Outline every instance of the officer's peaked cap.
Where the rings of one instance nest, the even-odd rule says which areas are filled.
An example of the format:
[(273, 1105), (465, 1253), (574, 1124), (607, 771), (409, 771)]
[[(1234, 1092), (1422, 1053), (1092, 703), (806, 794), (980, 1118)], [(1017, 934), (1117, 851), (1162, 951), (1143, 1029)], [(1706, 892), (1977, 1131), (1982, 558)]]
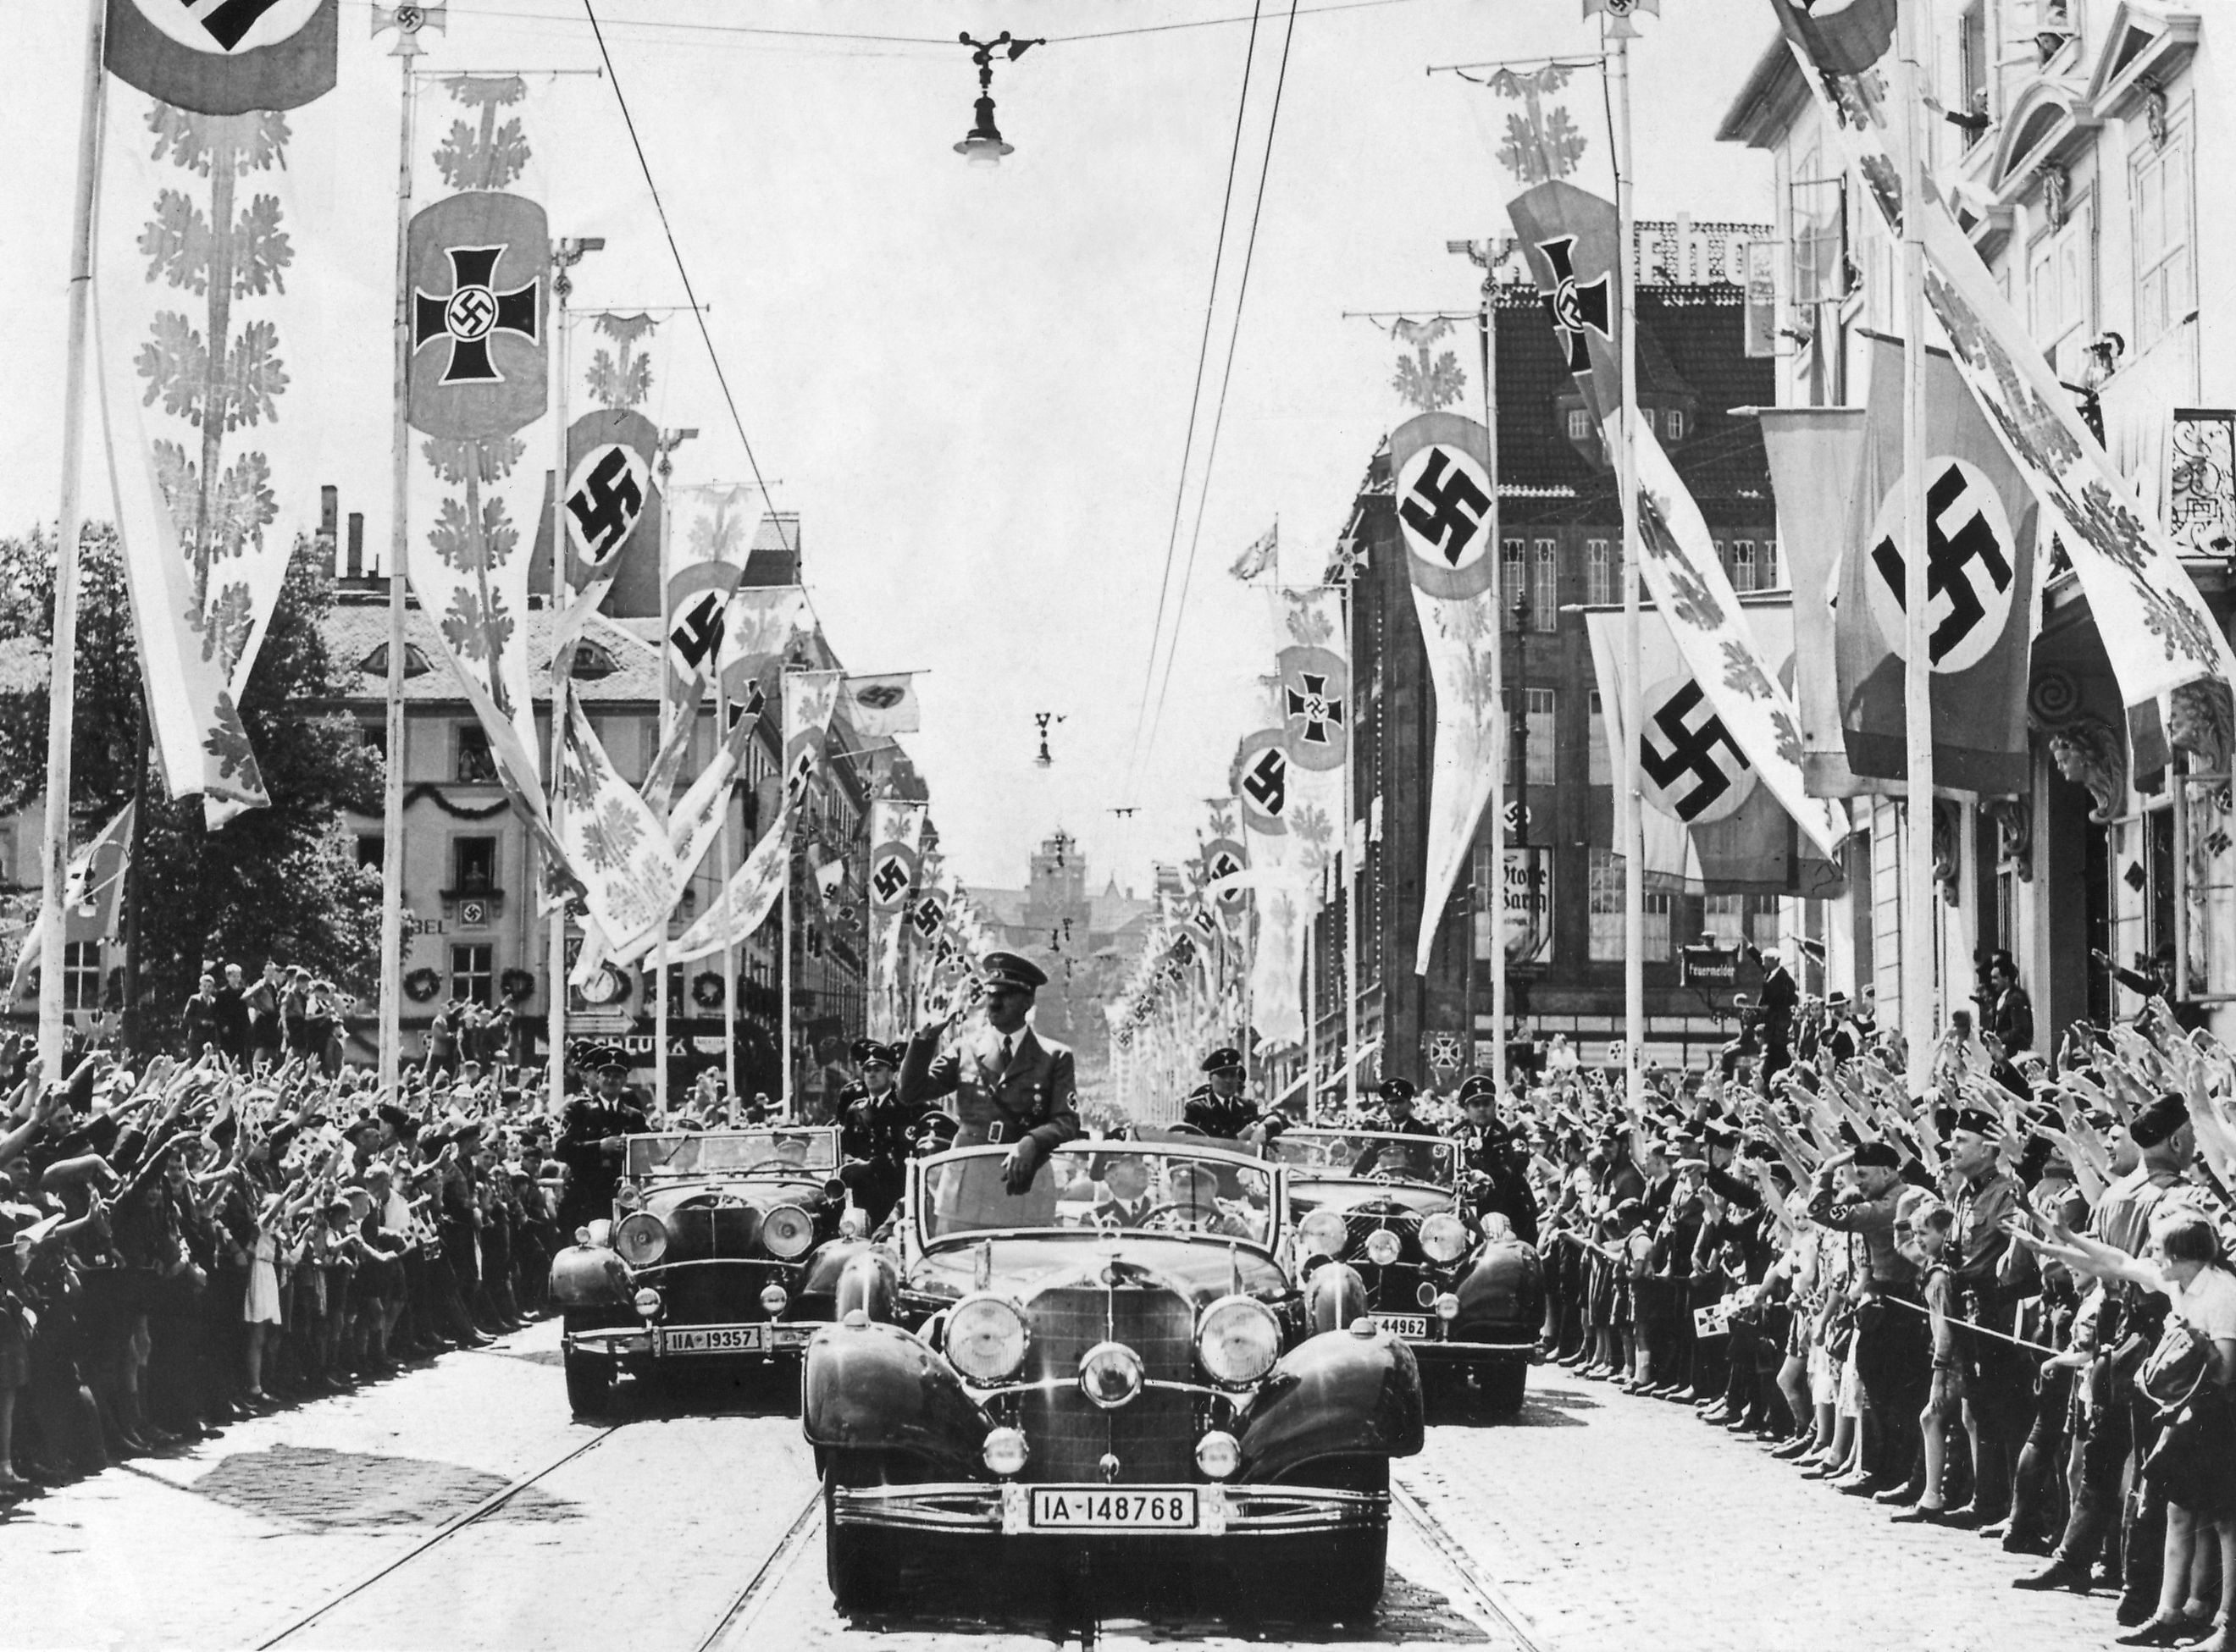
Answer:
[(1207, 1074), (1215, 1074), (1225, 1072), (1240, 1071), (1243, 1065), (1243, 1059), (1239, 1050), (1230, 1046), (1223, 1046), (1211, 1052), (1200, 1063), (1200, 1071)]
[(988, 988), (1006, 985), (1036, 990), (1048, 983), (1048, 977), (1041, 968), (1022, 955), (1006, 952), (995, 952), (985, 955), (980, 963), (983, 982)]

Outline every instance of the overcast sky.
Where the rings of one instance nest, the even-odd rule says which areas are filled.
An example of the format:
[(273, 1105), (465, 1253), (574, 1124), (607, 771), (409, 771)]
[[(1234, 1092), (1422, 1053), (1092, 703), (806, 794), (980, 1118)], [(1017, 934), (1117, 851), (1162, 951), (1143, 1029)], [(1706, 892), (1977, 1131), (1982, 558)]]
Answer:
[[(1224, 416), (1161, 728), (1144, 762), (1131, 759), (1249, 38), (1248, 0), (1038, 0), (1033, 4), (603, 1), (599, 16), (744, 424), (778, 507), (800, 513), (811, 597), (836, 648), (856, 670), (924, 669), (924, 731), (911, 739), (953, 869), (969, 883), (1020, 884), (1031, 847), (1059, 823), (1083, 840), (1098, 883), (1187, 853), (1271, 664), (1259, 603), (1226, 575), (1227, 564), (1278, 515), (1288, 578), (1315, 579), (1372, 450), (1406, 410), (1388, 387), (1397, 347), (1346, 310), (1470, 308), (1477, 276), (1444, 242), (1503, 229), (1508, 181), (1485, 141), (1506, 106), (1434, 66), (1591, 50), (1597, 40), (1573, 0), (1388, 0), (1298, 14)], [(314, 520), (319, 483), (337, 482), (376, 552), (385, 541), (398, 78), (364, 3), (343, 0), (341, 86), (299, 121), (326, 121), (332, 203), (290, 280), (318, 319), (297, 332), (287, 417), (317, 421), (321, 473), (276, 477), (285, 508)], [(3, 114), (10, 153), (0, 298), (16, 318), (14, 393), (0, 413), (0, 532), (21, 532), (56, 510), (66, 246), (84, 0), (14, 14), (17, 75)], [(1672, 0), (1635, 51), (1640, 215), (1768, 220), (1766, 159), (1712, 140), (1716, 122), (1774, 28), (1758, 0)], [(577, 273), (577, 306), (678, 304), (683, 293), (608, 82), (541, 81), (522, 114), (543, 161), (553, 233), (609, 238)], [(594, 68), (591, 30), (572, 0), (457, 0), (424, 63), (448, 69)], [(1269, 0), (1259, 24), (1228, 246), (1176, 556), (1187, 561), (1288, 12)], [(750, 470), (696, 336), (679, 341), (654, 416), (702, 432), (676, 455), (677, 482), (745, 480)], [(976, 74), (955, 33), (1056, 36), (996, 73), (1000, 127), (1017, 152), (990, 174), (950, 152), (970, 124)], [(1574, 84), (1577, 122), (1605, 154), (1595, 81)], [(1034, 765), (1036, 711), (1060, 713), (1049, 770)], [(836, 40), (742, 30), (848, 31), (917, 40)]]

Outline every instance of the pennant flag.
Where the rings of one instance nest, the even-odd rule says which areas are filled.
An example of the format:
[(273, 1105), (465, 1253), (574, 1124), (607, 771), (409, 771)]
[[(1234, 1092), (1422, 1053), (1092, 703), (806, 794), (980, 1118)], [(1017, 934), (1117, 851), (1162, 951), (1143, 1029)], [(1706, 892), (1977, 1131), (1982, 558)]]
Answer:
[(819, 897), (826, 902), (835, 899), (844, 884), (845, 863), (841, 858), (817, 864), (815, 872)]
[(850, 676), (845, 679), (844, 713), (857, 736), (865, 741), (884, 739), (921, 729), (920, 706), (914, 684), (914, 673), (892, 673), (881, 675)]
[[(1724, 732), (1823, 856), (1832, 858), (1846, 833), (1845, 823), (1820, 798), (1809, 797), (1803, 780), (1801, 733), (1790, 695), (1768, 668), (1739, 616), (1739, 606), (1704, 517), (1656, 437), (1651, 422), (1641, 420), (1636, 434), (1638, 538), (1643, 580)], [(1615, 287), (1616, 215), (1613, 204), (1562, 180), (1539, 184), (1509, 202), (1509, 215), (1577, 383), (1607, 431), (1610, 450), (1620, 440), (1619, 312), (1608, 301)]]
[[(72, 941), (108, 940), (117, 934), (134, 829), (135, 805), (128, 803), (95, 836), (69, 856), (62, 895), (64, 934)], [(23, 934), (9, 992), (10, 1001), (25, 996), (30, 974), (40, 959), (49, 914), (43, 908)]]
[[(1644, 735), (1640, 744), (1645, 871), (1663, 887), (1716, 893), (1780, 894), (1828, 899), (1842, 893), (1845, 885), (1836, 860), (1818, 851), (1770, 790), (1709, 705), (1667, 623), (1657, 613), (1641, 614)], [(1622, 716), (1627, 685), (1621, 611), (1596, 610), (1587, 614), (1587, 626), (1612, 760), (1627, 751)], [(1782, 598), (1747, 603), (1743, 617), (1753, 642), (1786, 673), (1795, 668), (1792, 605)], [(1610, 772), (1624, 772), (1618, 759)]]
[(695, 707), (720, 657), (730, 599), (743, 574), (751, 549), (753, 488), (741, 485), (678, 488), (668, 502), (672, 514), (667, 551), (668, 690), (671, 705)]
[(871, 1037), (895, 1038), (905, 1031), (907, 1000), (903, 976), (904, 937), (908, 932), (907, 900), (922, 871), (921, 848), (927, 812), (924, 804), (891, 799), (877, 799), (871, 805), (868, 888), (873, 917), (871, 940), (876, 959), (875, 991), (871, 1005)]
[(336, 86), (339, 0), (109, 0), (103, 40), (103, 66), (122, 82), (179, 109), (212, 116), (293, 109), (314, 101)]
[(689, 962), (725, 950), (750, 938), (765, 921), (781, 893), (790, 863), (796, 809), (788, 802), (708, 911), (701, 915), (668, 950), (671, 961)]
[(1407, 420), (1391, 436), (1391, 467), (1398, 523), (1418, 621), (1436, 690), (1436, 718), (1428, 818), (1428, 842), (1417, 948), (1416, 974), (1426, 974), (1443, 911), (1467, 863), (1496, 767), (1506, 759), (1500, 694), (1491, 652), (1500, 620), (1487, 435), (1480, 423), (1452, 414), (1430, 411)]
[[(648, 416), (635, 410), (601, 407), (577, 416), (569, 429), (569, 475), (561, 506), (567, 541), (566, 581), (576, 594), (568, 617), (576, 628), (582, 622), (575, 617), (601, 606), (624, 566), (624, 553), (632, 549), (649, 557), (659, 541), (663, 504), (652, 475), (658, 451), (658, 429)], [(536, 556), (540, 566), (549, 567), (551, 515), (548, 478), (543, 510), (539, 515)]]
[(1840, 575), (1849, 497), (1863, 449), (1864, 411), (1859, 408), (1763, 409), (1759, 414), (1777, 503), (1780, 547), (1790, 572), (1796, 646), (1793, 692), (1802, 741), (1805, 787), (1812, 796), (1844, 797), (1878, 789), (1851, 771), (1842, 729), (1834, 639), (1833, 604)]
[(792, 645), (807, 630), (811, 620), (804, 588), (798, 586), (760, 587), (740, 587), (731, 597), (725, 613), (719, 655), (720, 681), (733, 717), (758, 718), (775, 692)]
[(1230, 567), (1232, 576), (1246, 582), (1256, 580), (1279, 563), (1278, 519), (1265, 533), (1246, 547)]
[[(2236, 682), (2236, 653), (2208, 610), (2163, 526), (2141, 508), (1940, 196), (1931, 187), (1916, 208), (1928, 267), (1924, 298), (1951, 343), (1956, 370), (2043, 508), (2040, 536), (2056, 535), (2078, 575), (2126, 706), (2151, 723), (2159, 697), (2193, 682)], [(1907, 79), (1894, 49), (1895, 0), (1855, 0), (1842, 8), (1771, 0), (1802, 74), (1846, 146), (1887, 226), (1900, 228), (1909, 182), (1897, 98)], [(2138, 751), (2135, 767), (2147, 770), (2153, 752)]]
[[(1936, 783), (1993, 795), (2022, 792), (2030, 783), (2026, 702), (2035, 601), (2035, 504), (2023, 477), (2008, 458), (1947, 356), (1929, 350), (1926, 364), (1929, 634)], [(1904, 346), (1884, 339), (1873, 339), (1864, 439), (1851, 498), (1836, 633), (1840, 695), (1850, 765), (1857, 774), (1899, 780), (1907, 775), (1904, 678), (1909, 632), (1904, 615)]]
[(1240, 839), (1223, 835), (1206, 842), (1203, 851), (1207, 890), (1216, 891), (1213, 897), (1222, 909), (1231, 912), (1240, 909), (1245, 894), (1240, 889), (1223, 885), (1223, 882), (1248, 869), (1247, 853)]
[(663, 929), (681, 893), (683, 881), (664, 829), (643, 801), (615, 770), (582, 710), (579, 692), (569, 689), (560, 783), (565, 803), (559, 830), (569, 862), (582, 882), (590, 912), (616, 958), (634, 958)]
[(405, 296), (411, 327), (404, 402), (410, 424), (424, 435), (411, 491), (411, 586), (482, 720), (516, 810), (540, 816), (541, 771), (528, 643), (528, 578), (541, 471), (521, 462), (549, 440), (540, 424), (548, 411), (548, 225), (541, 206), (505, 190), (526, 174), (536, 155), (518, 119), (497, 117), (528, 95), (518, 77), (455, 76), (439, 82), (460, 111), (433, 156), (441, 177), (457, 192), (416, 213), (407, 233)]

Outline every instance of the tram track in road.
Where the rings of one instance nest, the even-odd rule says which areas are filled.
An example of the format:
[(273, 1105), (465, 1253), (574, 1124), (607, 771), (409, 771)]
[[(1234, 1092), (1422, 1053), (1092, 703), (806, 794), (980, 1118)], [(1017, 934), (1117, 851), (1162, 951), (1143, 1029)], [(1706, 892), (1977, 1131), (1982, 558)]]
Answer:
[(404, 1550), (276, 1630), (253, 1642), (259, 1652), (280, 1646), (357, 1596), (405, 1568), (453, 1537), (503, 1509), (522, 1492), (591, 1451), (619, 1432), (619, 1426), (605, 1427), (526, 1474), (516, 1478), (468, 1510), (448, 1521)]
[(744, 1638), (777, 1588), (809, 1550), (811, 1538), (821, 1525), (822, 1488), (819, 1482), (779, 1541), (734, 1596), (709, 1632), (694, 1644), (694, 1652), (708, 1652), (727, 1640), (744, 1646)]
[(1490, 1625), (1510, 1637), (1520, 1652), (1549, 1652), (1527, 1618), (1507, 1603), (1500, 1588), (1491, 1581), (1463, 1545), (1426, 1507), (1412, 1491), (1393, 1476), (1389, 1487), (1392, 1515), (1402, 1516), (1451, 1571), (1470, 1598), (1467, 1603), (1483, 1615)]

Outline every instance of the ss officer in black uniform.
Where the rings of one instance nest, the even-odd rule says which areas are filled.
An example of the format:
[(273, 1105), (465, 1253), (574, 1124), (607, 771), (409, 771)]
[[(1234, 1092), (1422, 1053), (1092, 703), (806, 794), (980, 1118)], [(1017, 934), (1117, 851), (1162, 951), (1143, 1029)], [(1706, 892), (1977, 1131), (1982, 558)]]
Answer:
[(1287, 1119), (1278, 1116), (1266, 1119), (1254, 1103), (1243, 1094), (1244, 1063), (1240, 1050), (1223, 1046), (1212, 1052), (1200, 1065), (1207, 1080), (1189, 1095), (1184, 1106), (1183, 1122), (1209, 1137), (1239, 1140), (1252, 1126), (1263, 1124), (1265, 1136), (1270, 1137), (1286, 1126)]
[(560, 1213), (561, 1233), (570, 1240), (575, 1230), (591, 1221), (608, 1218), (621, 1177), (626, 1136), (651, 1131), (647, 1117), (627, 1096), (624, 1085), (629, 1068), (625, 1054), (616, 1046), (595, 1045), (579, 1047), (575, 1058), (577, 1066), (595, 1074), (593, 1092), (569, 1102), (555, 1155), (569, 1168), (569, 1183)]
[(847, 1088), (854, 1096), (842, 1112), (841, 1150), (845, 1161), (840, 1173), (873, 1230), (882, 1223), (899, 1197), (904, 1181), (904, 1163), (911, 1155), (910, 1134), (926, 1110), (922, 1105), (904, 1104), (893, 1082), (901, 1060), (898, 1046), (863, 1039), (853, 1047), (862, 1076)]
[(1538, 1239), (1538, 1206), (1534, 1194), (1516, 1164), (1511, 1133), (1497, 1117), (1496, 1085), (1489, 1075), (1476, 1073), (1463, 1082), (1458, 1093), (1463, 1118), (1450, 1134), (1460, 1148), (1460, 1170), (1480, 1178), (1470, 1203), (1478, 1218), (1493, 1211), (1504, 1216), (1516, 1236), (1533, 1246)]
[[(1440, 1138), (1437, 1128), (1414, 1114), (1413, 1105), (1417, 1087), (1404, 1077), (1384, 1079), (1377, 1092), (1382, 1105), (1380, 1114), (1371, 1118), (1360, 1127), (1364, 1130)], [(1391, 1144), (1378, 1143), (1369, 1144), (1352, 1164), (1353, 1175), (1367, 1175), (1379, 1167), (1397, 1175), (1427, 1171), (1428, 1161)]]

